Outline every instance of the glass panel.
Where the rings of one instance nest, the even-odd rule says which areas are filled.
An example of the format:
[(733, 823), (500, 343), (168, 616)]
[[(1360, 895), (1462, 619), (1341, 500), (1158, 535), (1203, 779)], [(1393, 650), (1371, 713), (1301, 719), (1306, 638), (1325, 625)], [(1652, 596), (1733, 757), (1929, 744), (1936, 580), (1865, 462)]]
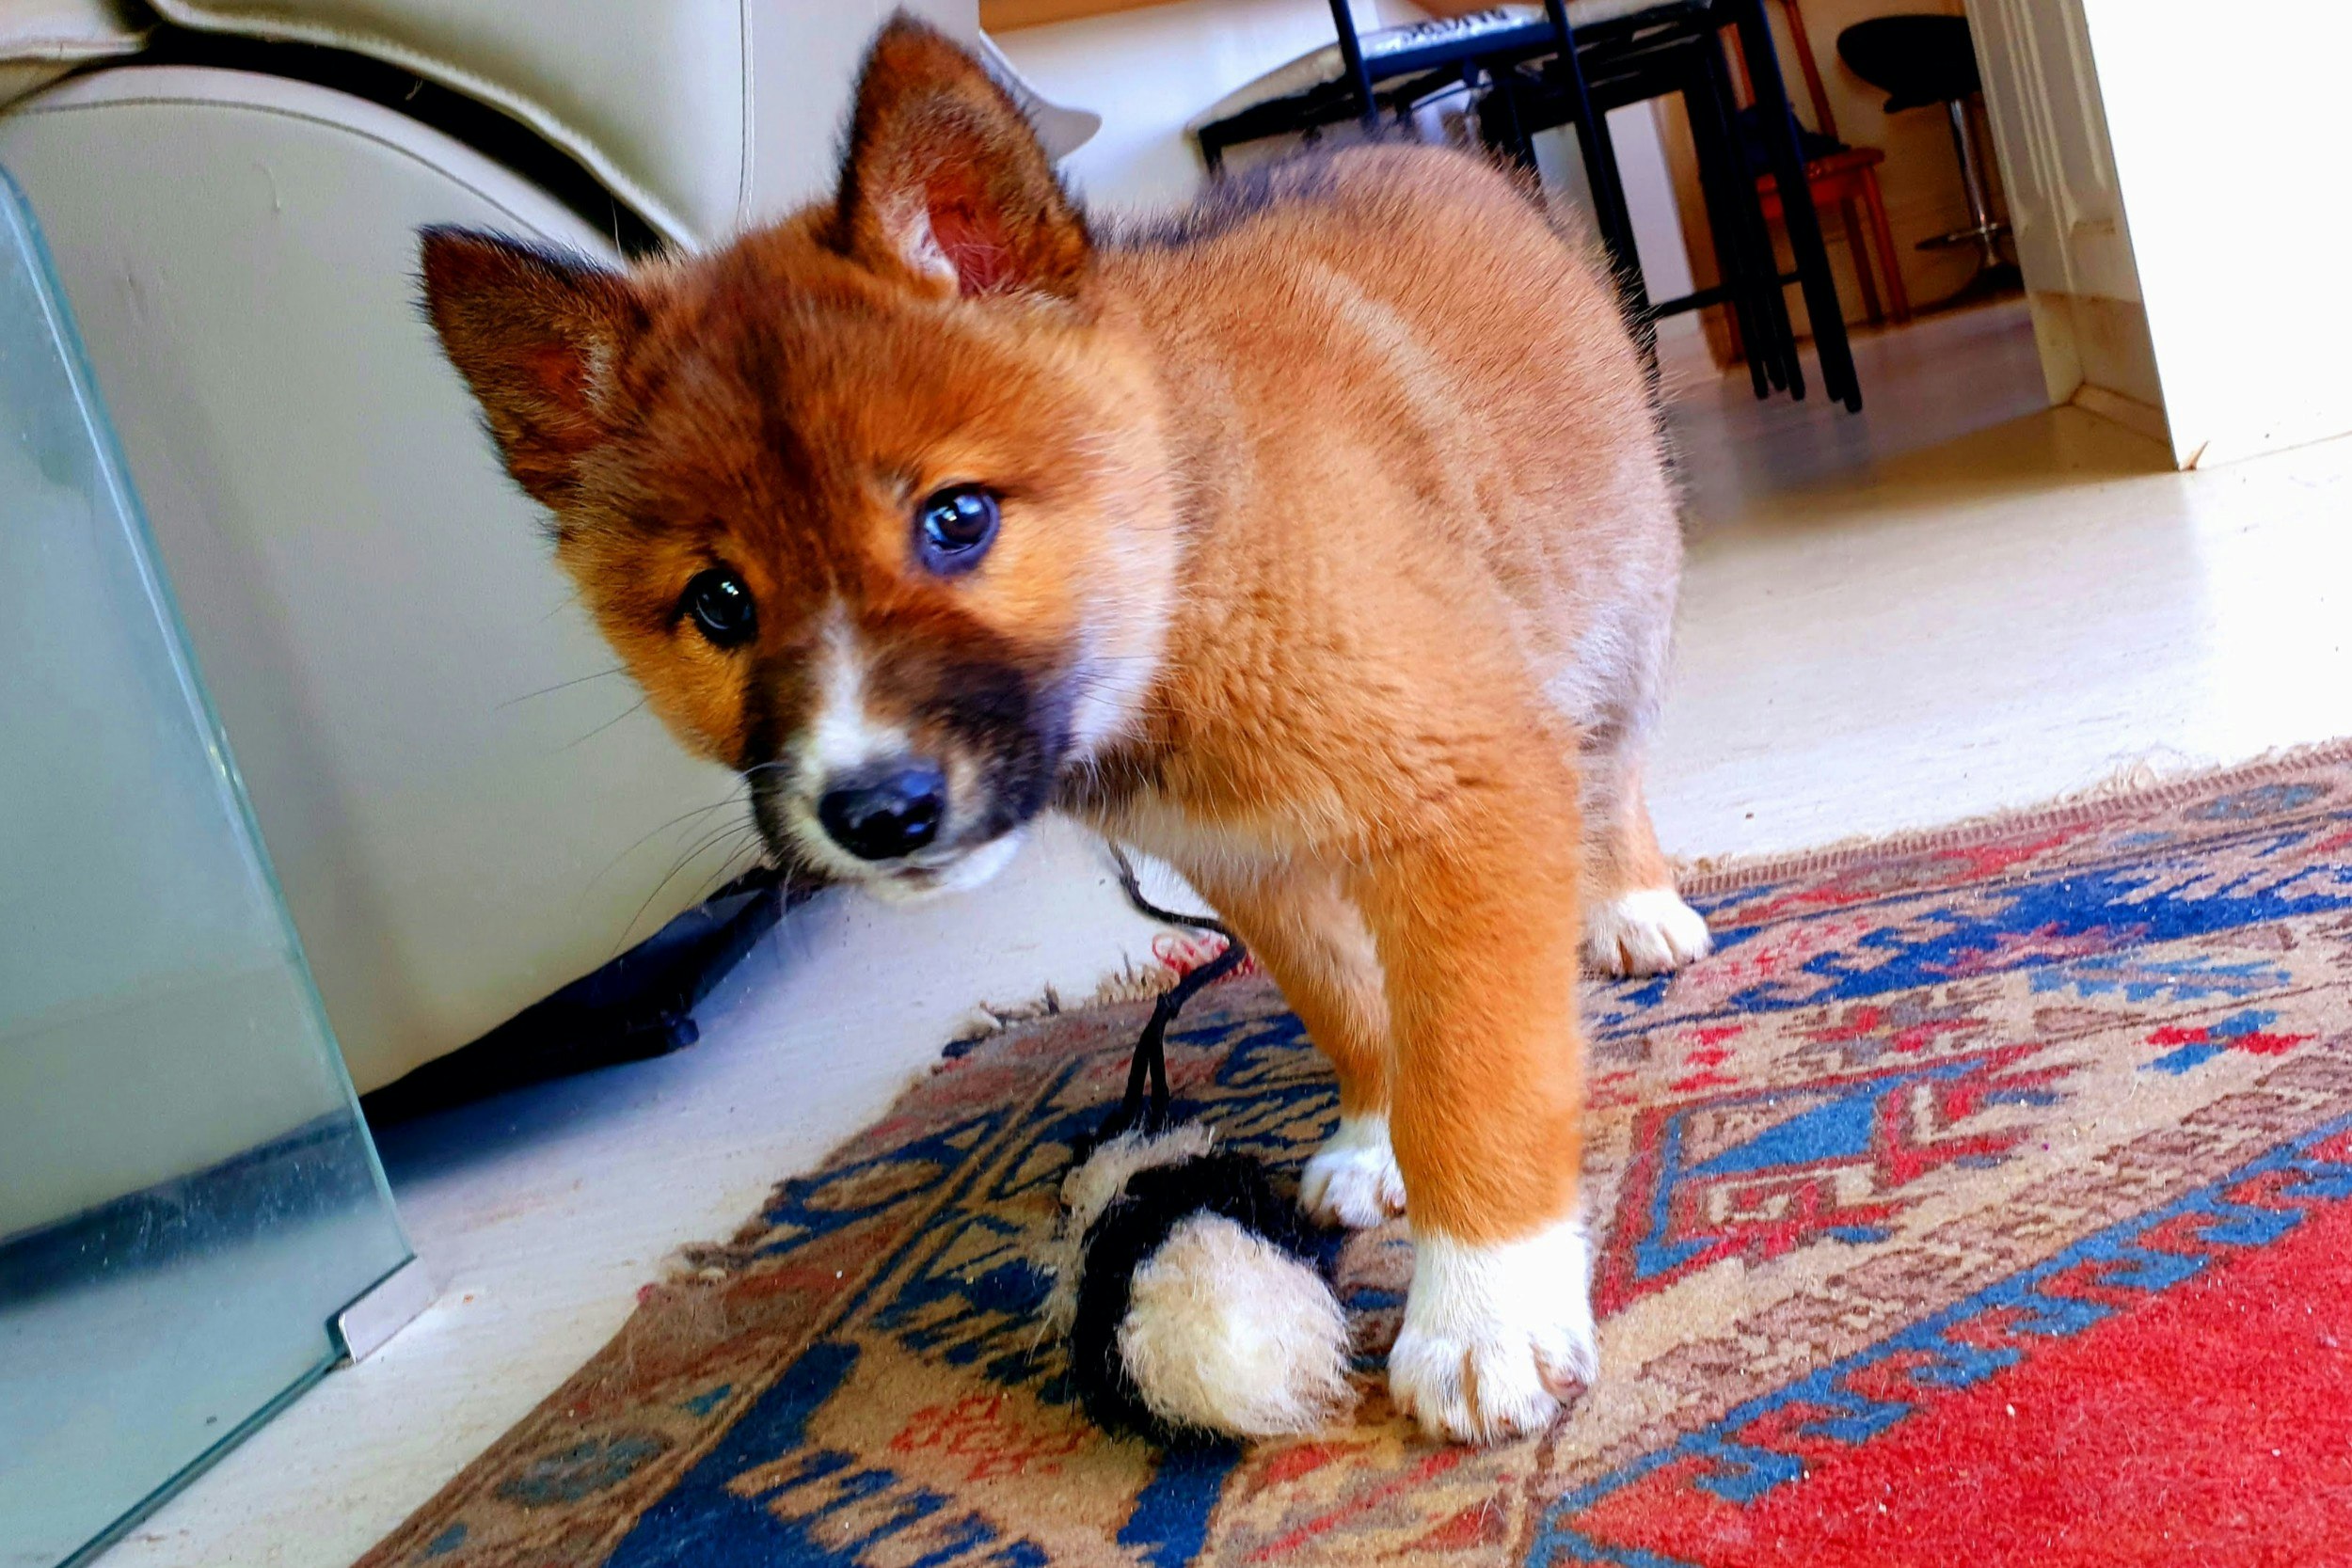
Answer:
[(328, 1320), (410, 1257), (367, 1134), (185, 642), (30, 216), (17, 189), (0, 175), (0, 1568), (49, 1568), (123, 1525), (335, 1360)]

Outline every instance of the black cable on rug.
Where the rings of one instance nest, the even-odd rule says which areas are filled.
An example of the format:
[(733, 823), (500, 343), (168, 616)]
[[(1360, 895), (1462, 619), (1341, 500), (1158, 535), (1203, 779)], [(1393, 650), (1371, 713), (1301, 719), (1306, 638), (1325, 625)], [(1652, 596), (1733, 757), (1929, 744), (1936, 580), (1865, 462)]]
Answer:
[(1170, 1123), (1170, 1096), (1165, 1056), (1165, 1036), (1171, 1022), (1196, 993), (1233, 972), (1247, 958), (1247, 948), (1226, 925), (1213, 917), (1186, 914), (1158, 906), (1143, 893), (1136, 873), (1122, 848), (1109, 845), (1123, 893), (1137, 912), (1165, 924), (1215, 933), (1226, 939), (1226, 948), (1213, 959), (1185, 974), (1158, 997), (1134, 1049), (1122, 1103), (1107, 1117), (1086, 1149), (1077, 1150), (1076, 1159), (1082, 1162), (1092, 1146), (1132, 1130), (1151, 1133), (1165, 1130)]

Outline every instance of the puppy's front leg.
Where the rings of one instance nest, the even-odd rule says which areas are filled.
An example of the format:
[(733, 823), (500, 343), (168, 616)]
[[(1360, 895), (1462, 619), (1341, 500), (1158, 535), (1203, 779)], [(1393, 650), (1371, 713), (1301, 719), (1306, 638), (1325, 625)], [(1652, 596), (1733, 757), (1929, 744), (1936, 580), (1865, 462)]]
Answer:
[(1319, 1222), (1371, 1227), (1402, 1211), (1405, 1195), (1388, 1134), (1390, 1031), (1380, 965), (1359, 911), (1348, 900), (1336, 872), (1319, 861), (1304, 858), (1239, 871), (1212, 863), (1185, 868), (1188, 879), (1224, 916), (1274, 979), (1339, 1078), (1338, 1128), (1300, 1173), (1301, 1206)]
[(1530, 759), (1508, 777), (1491, 773), (1459, 790), (1440, 821), (1358, 870), (1355, 891), (1385, 968), (1395, 1056), (1391, 1127), (1417, 1249), (1403, 1328), (1389, 1359), (1391, 1396), (1434, 1433), (1487, 1442), (1540, 1428), (1597, 1369), (1587, 1247), (1577, 1207), (1581, 1148), (1582, 1046), (1577, 1019), (1579, 830), (1574, 780), (1544, 759)]

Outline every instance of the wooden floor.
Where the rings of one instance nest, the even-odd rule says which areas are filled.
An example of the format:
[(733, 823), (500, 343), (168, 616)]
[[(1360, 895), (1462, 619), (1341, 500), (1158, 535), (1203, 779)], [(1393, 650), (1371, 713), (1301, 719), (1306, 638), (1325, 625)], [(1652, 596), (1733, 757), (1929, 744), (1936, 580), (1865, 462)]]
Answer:
[(2047, 409), (2022, 306), (1981, 309), (1865, 341), (1858, 349), (1871, 403), (1860, 420), (1820, 405), (1756, 404), (1745, 388), (1711, 379), (1675, 405), (1689, 474), (1692, 525), (1674, 682), (1654, 768), (1660, 832), (1672, 851), (1710, 857), (1785, 849), (2037, 803), (2137, 768), (2169, 771), (2239, 760), (2280, 747), (2352, 734), (2352, 440), (2184, 476), (2157, 444), (2078, 409)]
[[(1662, 837), (1683, 855), (1742, 855), (1933, 823), (2054, 797), (2142, 762), (2181, 769), (2351, 732), (2352, 440), (2194, 475), (2172, 474), (2156, 445), (2074, 410), (2046, 410), (2023, 309), (1998, 305), (1858, 341), (1867, 413), (1750, 399), (1745, 382), (1669, 365), (1692, 537), (1676, 680), (1651, 777)], [(615, 1328), (673, 1246), (729, 1232), (767, 1188), (876, 1114), (980, 1003), (1080, 995), (1150, 948), (1088, 843), (1052, 833), (994, 884), (959, 902), (903, 911), (839, 901), (803, 911), (705, 1006), (703, 1043), (678, 1056), (544, 1088), (398, 1131), (385, 1140), (386, 1164), (421, 1250), (445, 1287), (439, 1304), (366, 1365), (333, 1375), (104, 1559), (108, 1566), (344, 1565), (551, 1388)]]

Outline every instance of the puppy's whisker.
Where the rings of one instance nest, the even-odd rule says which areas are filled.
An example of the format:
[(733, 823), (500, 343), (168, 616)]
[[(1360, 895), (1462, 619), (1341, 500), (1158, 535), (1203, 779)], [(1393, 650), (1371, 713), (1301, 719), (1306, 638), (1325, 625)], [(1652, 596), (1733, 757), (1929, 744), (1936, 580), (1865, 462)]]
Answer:
[(554, 693), (591, 681), (625, 674), (625, 667), (617, 666), (567, 680), (511, 698), (495, 705), (493, 711), (501, 711), (524, 702)]
[(749, 803), (745, 796), (732, 793), (722, 800), (679, 815), (649, 831), (618, 854), (593, 877), (587, 887), (592, 889), (621, 862), (660, 833), (690, 820), (730, 806)]
[(643, 697), (635, 704), (561, 748), (559, 752), (569, 752), (600, 735), (644, 708), (650, 701), (650, 697)]
[(648, 894), (621, 931), (612, 952), (617, 956), (644, 915), (673, 880), (694, 861), (738, 834), (757, 832), (755, 825), (742, 824), (728, 824), (707, 834), (677, 859)]
[(729, 850), (717, 870), (708, 877), (689, 902), (690, 908), (700, 904), (757, 863), (760, 857), (756, 845), (739, 845)]

